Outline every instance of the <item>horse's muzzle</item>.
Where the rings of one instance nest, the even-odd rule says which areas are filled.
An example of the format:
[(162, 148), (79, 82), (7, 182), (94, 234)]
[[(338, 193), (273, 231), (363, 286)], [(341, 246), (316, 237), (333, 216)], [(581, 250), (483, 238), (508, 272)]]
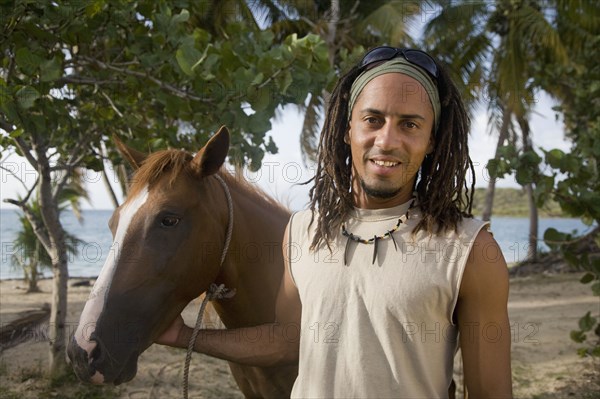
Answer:
[(92, 364), (92, 363), (87, 351), (78, 345), (73, 335), (67, 348), (67, 353), (75, 373), (80, 380), (84, 382), (89, 382), (102, 383), (104, 380), (98, 382), (99, 378), (91, 379), (97, 372)]
[(112, 383), (116, 385), (129, 381), (134, 378), (137, 372), (137, 353), (132, 353), (128, 359), (121, 365), (116, 364), (112, 361), (111, 357), (106, 355), (106, 350), (100, 341), (93, 338), (90, 339), (95, 345), (90, 353), (81, 347), (73, 335), (67, 348), (67, 353), (75, 373), (81, 381), (94, 384), (101, 384)]

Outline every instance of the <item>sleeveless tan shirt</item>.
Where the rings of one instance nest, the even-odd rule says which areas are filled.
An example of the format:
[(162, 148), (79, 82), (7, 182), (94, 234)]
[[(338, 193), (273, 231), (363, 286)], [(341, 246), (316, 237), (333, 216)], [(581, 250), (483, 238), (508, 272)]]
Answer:
[[(326, 247), (313, 252), (309, 250), (316, 222), (309, 229), (310, 211), (298, 212), (291, 217), (288, 240), (291, 277), (297, 287), (302, 305), (300, 340), (299, 374), (292, 391), (292, 398), (446, 398), (452, 377), (453, 358), (457, 348), (457, 327), (452, 318), (457, 301), (463, 271), (475, 237), (486, 223), (465, 218), (456, 232), (432, 236), (422, 232), (413, 237), (411, 233), (421, 216), (417, 207), (410, 210), (408, 219), (394, 234), (397, 251), (391, 238), (379, 241), (376, 263), (372, 264), (374, 245), (351, 242), (348, 255), (348, 265), (344, 265), (344, 251), (347, 239), (340, 233), (332, 246), (332, 254)], [(363, 238), (381, 235), (394, 227), (399, 217), (405, 214), (409, 203), (392, 208), (373, 210), (355, 209), (346, 225), (348, 231)]]

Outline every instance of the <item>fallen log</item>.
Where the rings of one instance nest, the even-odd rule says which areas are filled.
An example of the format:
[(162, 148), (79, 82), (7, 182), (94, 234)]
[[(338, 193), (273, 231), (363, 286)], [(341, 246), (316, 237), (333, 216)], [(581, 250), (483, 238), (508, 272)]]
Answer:
[(0, 325), (0, 353), (9, 348), (32, 339), (46, 339), (46, 330), (40, 327), (48, 321), (50, 314), (50, 307), (46, 305), (40, 309), (33, 310), (22, 312), (18, 315), (17, 319), (8, 323)]

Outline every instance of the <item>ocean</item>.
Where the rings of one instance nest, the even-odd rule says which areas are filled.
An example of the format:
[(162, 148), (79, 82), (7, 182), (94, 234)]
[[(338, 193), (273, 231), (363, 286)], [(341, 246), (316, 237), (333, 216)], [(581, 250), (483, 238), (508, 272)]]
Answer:
[[(69, 275), (75, 277), (97, 277), (111, 248), (112, 238), (107, 222), (112, 214), (112, 210), (88, 210), (83, 212), (83, 222), (79, 223), (71, 212), (65, 211), (62, 216), (65, 229), (83, 241), (78, 247), (78, 254), (69, 258)], [(526, 258), (528, 246), (528, 218), (494, 217), (492, 221), (492, 231), (499, 244), (507, 263), (517, 262)], [(12, 265), (11, 259), (15, 252), (13, 242), (19, 227), (18, 214), (16, 210), (1, 209), (0, 214), (0, 279), (11, 279), (24, 277), (22, 271)], [(591, 229), (578, 219), (560, 218), (540, 219), (539, 224), (540, 237), (547, 228), (553, 227), (560, 231), (569, 232), (576, 230), (580, 232), (585, 232)], [(43, 274), (46, 278), (51, 276), (51, 270), (44, 270)], [(548, 249), (543, 242), (539, 240), (539, 247), (543, 250)]]

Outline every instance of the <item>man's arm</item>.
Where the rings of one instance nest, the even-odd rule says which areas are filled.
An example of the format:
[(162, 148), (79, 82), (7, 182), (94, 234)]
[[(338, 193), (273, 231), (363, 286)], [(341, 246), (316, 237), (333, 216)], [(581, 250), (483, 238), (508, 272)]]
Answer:
[[(284, 234), (282, 249), (284, 253), (284, 271), (276, 302), (276, 322), (257, 326), (234, 329), (208, 330), (200, 330), (194, 345), (194, 350), (199, 353), (242, 364), (261, 367), (269, 367), (294, 363), (298, 362), (299, 350), (299, 338), (301, 311), (301, 304), (297, 290), (289, 273), (287, 246), (289, 224)], [(171, 326), (157, 339), (156, 343), (183, 348), (187, 347), (194, 330), (184, 324), (183, 320), (180, 315)], [(259, 337), (251, 341), (239, 339), (240, 336)]]
[(476, 238), (474, 245), (466, 265), (461, 285), (457, 307), (457, 314), (464, 368), (465, 383), (470, 397), (477, 398), (512, 398), (511, 366), (510, 361), (510, 346), (511, 336), (507, 308), (509, 286), (507, 266), (498, 245), (489, 232), (481, 231)]

